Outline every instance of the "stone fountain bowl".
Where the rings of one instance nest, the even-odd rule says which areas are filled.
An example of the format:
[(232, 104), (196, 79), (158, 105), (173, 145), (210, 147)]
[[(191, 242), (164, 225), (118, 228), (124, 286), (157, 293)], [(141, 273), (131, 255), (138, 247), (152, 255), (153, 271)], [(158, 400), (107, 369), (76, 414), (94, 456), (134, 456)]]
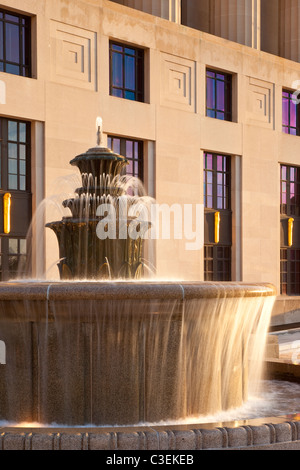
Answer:
[[(70, 426), (94, 425), (98, 426), (135, 425), (141, 423), (180, 419), (187, 416), (204, 414), (241, 405), (246, 400), (249, 375), (246, 341), (253, 331), (247, 331), (248, 323), (241, 322), (242, 329), (234, 327), (238, 315), (243, 319), (245, 303), (253, 330), (266, 301), (273, 299), (276, 293), (273, 285), (267, 284), (140, 281), (136, 282), (49, 282), (19, 282), (0, 283), (0, 341), (5, 350), (5, 360), (0, 366), (0, 420), (11, 422), (38, 422), (44, 425), (53, 423)], [(226, 340), (217, 353), (210, 333), (220, 331), (220, 336), (213, 341), (224, 341), (226, 331), (236, 330), (234, 341), (236, 351), (232, 365), (226, 357)]]

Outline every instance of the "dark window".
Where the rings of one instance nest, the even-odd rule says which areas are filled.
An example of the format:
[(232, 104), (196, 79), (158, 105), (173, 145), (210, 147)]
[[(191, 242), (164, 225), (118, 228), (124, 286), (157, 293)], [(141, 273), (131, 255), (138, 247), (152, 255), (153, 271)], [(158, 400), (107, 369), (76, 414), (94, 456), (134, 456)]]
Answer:
[(300, 168), (285, 165), (281, 165), (281, 192), (280, 211), (282, 215), (293, 216), (300, 216)]
[(300, 249), (288, 248), (290, 249), (282, 248), (281, 251), (281, 266), (280, 279), (281, 295), (300, 295)]
[(229, 74), (223, 73), (208, 69), (206, 73), (206, 116), (222, 120), (231, 121), (232, 119), (232, 76)]
[(30, 123), (26, 122), (6, 119), (0, 119), (0, 138), (2, 143), (0, 156), (1, 160), (0, 169), (0, 188), (4, 190), (30, 191)]
[[(28, 275), (31, 267), (27, 262), (27, 256), (26, 237), (31, 219), (31, 209), (30, 152), (30, 138), (31, 126), (29, 122), (4, 118), (0, 118), (0, 279), (4, 281), (25, 274), (25, 268)], [(4, 233), (3, 197), (5, 193), (11, 194), (10, 225), (10, 233)]]
[[(231, 160), (230, 156), (205, 152), (204, 155), (204, 191), (205, 225), (204, 268), (204, 277), (206, 281), (231, 281), (231, 254), (232, 232), (231, 195)], [(214, 236), (215, 230), (215, 213), (220, 211), (220, 237), (217, 243)]]
[(136, 177), (143, 181), (143, 143), (142, 141), (123, 138), (111, 136), (108, 136), (108, 147), (112, 149), (114, 152), (119, 154), (123, 156), (128, 160), (128, 164), (126, 167), (126, 174), (130, 176)]
[(214, 281), (218, 282), (221, 281), (226, 282), (231, 280), (231, 246), (209, 245), (204, 245), (204, 281)]
[(205, 245), (204, 248), (204, 280), (207, 281), (213, 281), (214, 279), (214, 261), (213, 246)]
[(288, 91), (283, 89), (282, 98), (282, 128), (283, 132), (288, 134), (300, 136), (300, 108), (293, 96), (293, 92)]
[(110, 42), (110, 94), (114, 96), (136, 101), (144, 101), (144, 50), (127, 46), (114, 42)]
[(29, 77), (31, 76), (31, 18), (27, 16), (17, 14), (13, 12), (7, 11), (0, 9), (0, 71), (22, 76)]
[(18, 277), (22, 277), (23, 275), (28, 274), (27, 269), (27, 242), (26, 238), (14, 238), (9, 237), (0, 239), (0, 279), (1, 281), (10, 279), (14, 279)]
[(281, 295), (287, 295), (288, 293), (288, 250), (285, 248), (281, 248), (280, 253), (280, 283)]
[(204, 202), (205, 208), (220, 210), (230, 209), (230, 157), (227, 156), (209, 153), (204, 153)]
[[(300, 167), (281, 165), (280, 172), (280, 205), (281, 223), (283, 238), (281, 239), (280, 262), (280, 280), (281, 294), (286, 295), (300, 295)], [(293, 235), (292, 246), (287, 247), (288, 241), (288, 219), (293, 218)]]
[(290, 249), (289, 252), (290, 271), (289, 275), (290, 277), (289, 281), (289, 285), (290, 295), (299, 295), (300, 293), (300, 249)]

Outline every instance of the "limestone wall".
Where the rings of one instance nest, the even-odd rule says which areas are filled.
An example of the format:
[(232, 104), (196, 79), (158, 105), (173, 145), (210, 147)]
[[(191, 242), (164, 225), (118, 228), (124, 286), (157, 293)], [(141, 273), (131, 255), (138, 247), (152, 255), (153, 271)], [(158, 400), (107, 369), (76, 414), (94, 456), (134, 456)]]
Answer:
[[(32, 145), (33, 156), (32, 175), (35, 209), (43, 198), (58, 194), (56, 201), (47, 211), (47, 221), (61, 219), (60, 201), (76, 187), (77, 172), (69, 164), (70, 160), (96, 143), (95, 121), (98, 115), (103, 118), (104, 141), (109, 134), (144, 140), (145, 186), (159, 203), (203, 204), (203, 151), (226, 153), (232, 156), (234, 180), (233, 189), (234, 214), (233, 261), (233, 280), (273, 282), (279, 288), (280, 247), (279, 192), (279, 163), (299, 165), (300, 138), (281, 133), (281, 87), (292, 87), (293, 82), (300, 79), (300, 64), (259, 50), (253, 42), (255, 36), (248, 30), (247, 36), (237, 27), (233, 38), (232, 27), (228, 28), (232, 41), (150, 15), (107, 0), (60, 0), (54, 2), (27, 0), (2, 0), (3, 8), (14, 8), (33, 16), (34, 77), (26, 78), (0, 72), (0, 79), (6, 86), (6, 103), (0, 105), (0, 115), (31, 120), (33, 124)], [(110, 38), (137, 46), (145, 50), (145, 102), (134, 102), (109, 95), (109, 42)], [(185, 240), (166, 240), (158, 243), (153, 261), (157, 267), (158, 276), (194, 280), (203, 280), (203, 250), (186, 251)], [(233, 122), (226, 122), (206, 117), (205, 104), (205, 70), (207, 66), (231, 73), (233, 78), (234, 111)], [(38, 233), (35, 248), (35, 263), (43, 266), (45, 245), (45, 264), (51, 277), (58, 274), (55, 262), (59, 257), (55, 237), (49, 230), (44, 241), (42, 234)], [(239, 26), (237, 20), (230, 16), (230, 21)]]

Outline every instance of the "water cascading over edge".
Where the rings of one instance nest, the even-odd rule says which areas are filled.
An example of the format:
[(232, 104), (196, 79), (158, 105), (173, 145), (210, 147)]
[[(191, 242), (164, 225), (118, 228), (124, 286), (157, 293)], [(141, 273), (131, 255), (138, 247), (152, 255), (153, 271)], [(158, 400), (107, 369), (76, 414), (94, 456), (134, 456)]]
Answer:
[(92, 424), (97, 426), (136, 425), (143, 423), (167, 423), (204, 417), (241, 406), (255, 390), (261, 376), (266, 335), (275, 292), (273, 286), (261, 284), (217, 284), (201, 282), (188, 283), (128, 282), (72, 282), (0, 284), (0, 335), (6, 346), (6, 365), (0, 366), (0, 421), (54, 423), (70, 426)]

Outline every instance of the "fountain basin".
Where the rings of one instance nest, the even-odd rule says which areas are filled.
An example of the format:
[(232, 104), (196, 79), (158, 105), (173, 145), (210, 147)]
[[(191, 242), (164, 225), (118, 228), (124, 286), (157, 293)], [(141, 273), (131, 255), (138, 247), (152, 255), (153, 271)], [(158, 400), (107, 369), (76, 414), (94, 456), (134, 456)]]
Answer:
[(156, 282), (30, 282), (0, 283), (0, 340), (5, 347), (5, 363), (0, 364), (0, 421), (52, 423), (71, 426), (89, 425), (135, 425), (139, 423), (181, 419), (187, 416), (205, 415), (239, 406), (246, 400), (253, 378), (253, 370), (259, 370), (253, 353), (257, 352), (256, 338), (265, 338), (276, 289), (271, 284)]

